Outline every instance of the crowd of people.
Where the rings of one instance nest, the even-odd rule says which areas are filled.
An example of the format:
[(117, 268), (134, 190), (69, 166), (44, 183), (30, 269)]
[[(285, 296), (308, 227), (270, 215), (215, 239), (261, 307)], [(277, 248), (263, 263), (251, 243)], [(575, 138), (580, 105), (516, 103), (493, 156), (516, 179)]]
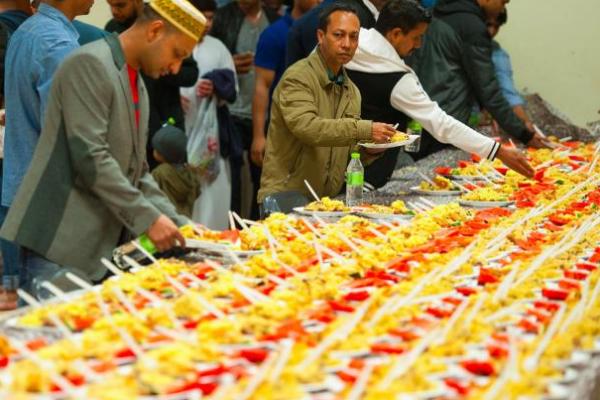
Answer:
[[(527, 118), (522, 100), (513, 86), (509, 57), (492, 38), (506, 21), (506, 0), (443, 0), (433, 1), (401, 0), (294, 0), (293, 5), (274, 0), (150, 0), (108, 0), (113, 18), (101, 29), (74, 19), (89, 12), (94, 0), (0, 0), (0, 53), (5, 126), (0, 216), (3, 276), (0, 308), (15, 307), (18, 286), (43, 299), (47, 294), (41, 282), (48, 281), (65, 285), (64, 272), (69, 270), (94, 284), (109, 276), (100, 259), (111, 256), (113, 248), (145, 234), (160, 252), (184, 243), (178, 227), (192, 221), (214, 229), (228, 229), (229, 209), (248, 219), (260, 219), (262, 205), (269, 196), (290, 192), (307, 193), (307, 180), (319, 196), (337, 196), (343, 188), (345, 167), (359, 140), (387, 143), (413, 119), (424, 127), (420, 152), (410, 155), (416, 160), (451, 145), (491, 160), (497, 158), (522, 175), (534, 174), (522, 153), (477, 132), (467, 124), (474, 109), (485, 109), (505, 132), (526, 145), (540, 147), (551, 145)], [(361, 149), (366, 181), (378, 188), (390, 179), (401, 149), (384, 151)]]

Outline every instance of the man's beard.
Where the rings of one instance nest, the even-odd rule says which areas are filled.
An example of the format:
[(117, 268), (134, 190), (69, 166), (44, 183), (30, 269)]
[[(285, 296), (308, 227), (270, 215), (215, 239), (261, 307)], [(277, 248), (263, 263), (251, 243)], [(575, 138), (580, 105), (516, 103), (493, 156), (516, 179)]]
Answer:
[(134, 23), (138, 17), (137, 13), (135, 13), (135, 14), (128, 18), (123, 22), (123, 25), (125, 25), (127, 29), (131, 27)]

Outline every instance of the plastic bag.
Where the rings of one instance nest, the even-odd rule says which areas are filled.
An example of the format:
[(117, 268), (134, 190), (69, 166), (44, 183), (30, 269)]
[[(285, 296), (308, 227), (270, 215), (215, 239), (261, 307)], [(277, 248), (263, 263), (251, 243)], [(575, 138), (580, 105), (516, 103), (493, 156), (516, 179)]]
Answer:
[(217, 161), (219, 154), (219, 129), (217, 115), (217, 99), (213, 96), (208, 98), (203, 98), (199, 103), (195, 118), (188, 132), (188, 141), (187, 145), (188, 159), (188, 164), (200, 174), (202, 181), (209, 183), (215, 180), (219, 173), (219, 165)]

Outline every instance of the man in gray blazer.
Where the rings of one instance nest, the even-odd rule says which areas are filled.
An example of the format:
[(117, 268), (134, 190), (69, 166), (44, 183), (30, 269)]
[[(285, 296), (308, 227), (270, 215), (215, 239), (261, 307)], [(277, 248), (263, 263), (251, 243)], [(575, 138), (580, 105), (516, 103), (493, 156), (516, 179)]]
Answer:
[(39, 296), (42, 281), (55, 279), (58, 265), (71, 269), (92, 281), (100, 281), (107, 272), (100, 262), (101, 257), (110, 257), (113, 249), (123, 241), (145, 233), (160, 251), (185, 241), (177, 228), (189, 221), (179, 215), (159, 189), (148, 171), (145, 154), (148, 122), (148, 98), (139, 70), (152, 77), (178, 73), (182, 60), (190, 55), (205, 26), (205, 18), (186, 0), (153, 0), (131, 28), (119, 36), (113, 35), (79, 49), (66, 59), (56, 73), (47, 108), (44, 126), (31, 164), (0, 233), (3, 238), (17, 243), (23, 248), (22, 267), (27, 279), (22, 287)]

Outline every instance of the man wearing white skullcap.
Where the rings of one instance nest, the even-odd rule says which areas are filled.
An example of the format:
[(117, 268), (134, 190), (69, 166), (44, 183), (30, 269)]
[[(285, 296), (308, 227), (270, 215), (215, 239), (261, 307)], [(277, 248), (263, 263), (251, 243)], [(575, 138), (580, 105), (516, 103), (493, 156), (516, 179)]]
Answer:
[(80, 48), (67, 58), (56, 72), (47, 107), (44, 125), (32, 162), (0, 232), (1, 236), (22, 246), (24, 270), (41, 272), (39, 277), (33, 276), (31, 287), (25, 288), (39, 297), (44, 297), (39, 280), (55, 280), (43, 271), (68, 270), (96, 283), (105, 277), (106, 269), (100, 261), (102, 257), (110, 258), (114, 248), (122, 243), (145, 233), (159, 250), (166, 250), (185, 241), (177, 228), (189, 221), (178, 213), (159, 189), (147, 170), (146, 149), (148, 118), (148, 100), (143, 81), (139, 77), (139, 70), (152, 77), (177, 73), (184, 58), (189, 57), (204, 29), (206, 18), (186, 0), (153, 0), (144, 10), (133, 26), (119, 36), (113, 35)]

